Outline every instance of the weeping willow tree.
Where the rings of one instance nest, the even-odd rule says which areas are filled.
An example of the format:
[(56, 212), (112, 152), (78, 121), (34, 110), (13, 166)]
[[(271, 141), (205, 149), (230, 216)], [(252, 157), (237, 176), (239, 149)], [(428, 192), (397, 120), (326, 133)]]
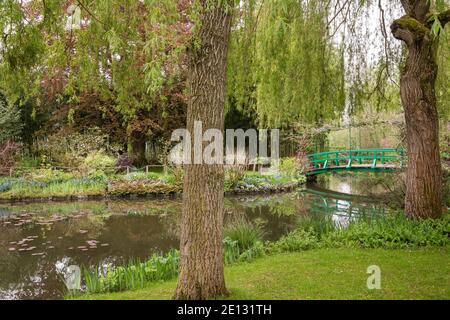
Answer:
[(50, 104), (73, 106), (68, 115), (73, 119), (79, 106), (100, 101), (97, 111), (107, 118), (110, 106), (119, 116), (131, 146), (141, 148), (145, 145), (145, 137), (150, 130), (162, 130), (164, 123), (169, 121), (170, 102), (168, 98), (171, 88), (179, 90), (176, 83), (183, 82), (183, 65), (180, 59), (184, 46), (183, 40), (189, 33), (187, 22), (181, 16), (185, 8), (176, 1), (169, 0), (159, 1), (60, 0), (44, 1), (34, 0), (28, 1), (6, 0), (0, 2), (0, 85), (10, 101), (23, 104), (32, 99), (35, 103), (35, 108), (44, 108)]
[(405, 209), (408, 216), (415, 218), (436, 218), (442, 215), (442, 175), (439, 140), (439, 118), (437, 105), (436, 84), (438, 73), (437, 55), (439, 51), (440, 34), (445, 32), (444, 26), (450, 21), (450, 6), (443, 1), (417, 0), (400, 0), (405, 15), (394, 21), (391, 26), (391, 30), (395, 38), (402, 41), (407, 51), (407, 56), (404, 67), (401, 72), (400, 92), (405, 112), (408, 150), (408, 157), (406, 203)]
[(229, 77), (229, 97), (240, 107), (250, 112), (256, 112), (261, 126), (288, 128), (297, 122), (319, 124), (339, 118), (344, 109), (345, 103), (344, 70), (343, 52), (331, 42), (330, 32), (327, 23), (329, 4), (324, 1), (265, 0), (267, 1), (250, 1), (241, 6), (241, 16), (236, 22), (233, 32), (231, 45)]
[[(340, 1), (283, 1), (269, 0), (252, 2), (241, 7), (243, 13), (236, 23), (232, 48), (232, 58), (233, 72), (229, 73), (232, 101), (257, 114), (261, 125), (288, 127), (292, 123), (300, 121), (318, 124), (328, 120), (336, 119), (343, 110), (347, 116), (363, 112), (366, 107), (374, 107), (378, 110), (391, 110), (400, 108), (399, 92), (405, 115), (409, 160), (407, 179), (406, 211), (410, 217), (436, 217), (441, 215), (441, 170), (439, 148), (439, 118), (448, 126), (449, 103), (448, 94), (448, 40), (445, 27), (450, 19), (448, 0), (403, 0), (394, 2), (382, 0)], [(342, 37), (337, 46), (332, 43), (338, 35)], [(403, 44), (396, 43), (394, 38), (402, 40)], [(393, 19), (399, 15), (404, 15), (401, 19)], [(394, 20), (391, 34), (389, 27)], [(373, 19), (375, 10), (379, 16)], [(336, 27), (332, 32), (330, 26)]]

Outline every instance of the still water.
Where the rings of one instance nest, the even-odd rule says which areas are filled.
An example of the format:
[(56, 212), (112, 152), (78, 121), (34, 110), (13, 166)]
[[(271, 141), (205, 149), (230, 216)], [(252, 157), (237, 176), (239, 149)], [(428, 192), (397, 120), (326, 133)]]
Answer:
[[(0, 299), (59, 299), (64, 297), (64, 288), (63, 275), (68, 266), (75, 265), (81, 266), (120, 265), (132, 259), (144, 259), (155, 253), (161, 253), (178, 247), (179, 237), (178, 219), (182, 206), (181, 199), (162, 199), (158, 200), (89, 201), (85, 202), (10, 205), (0, 205)], [(273, 195), (228, 197), (225, 201), (225, 226), (244, 219), (258, 225), (263, 229), (266, 240), (276, 240), (294, 229), (299, 219), (306, 216), (317, 216), (330, 215), (334, 221), (344, 227), (351, 219), (355, 219), (362, 214), (369, 215), (383, 214), (387, 209), (384, 204), (365, 196), (359, 182), (359, 177), (330, 176), (317, 183), (297, 192)]]

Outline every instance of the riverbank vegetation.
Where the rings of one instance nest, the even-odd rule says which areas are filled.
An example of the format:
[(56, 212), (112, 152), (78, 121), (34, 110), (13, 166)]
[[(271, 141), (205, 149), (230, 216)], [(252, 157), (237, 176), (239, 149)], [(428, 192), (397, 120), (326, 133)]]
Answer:
[[(229, 296), (221, 299), (240, 300), (281, 300), (285, 299), (302, 300), (319, 300), (323, 299), (342, 300), (352, 299), (361, 300), (374, 300), (449, 299), (449, 287), (441, 284), (449, 282), (450, 251), (446, 248), (428, 248), (405, 250), (363, 249), (350, 248), (328, 249), (319, 249), (307, 251), (264, 256), (250, 263), (243, 263), (225, 267), (225, 277), (230, 292)], [(83, 295), (76, 298), (87, 300), (171, 300), (176, 284), (176, 279), (168, 281), (151, 283), (142, 289), (121, 292)], [(375, 262), (382, 268), (381, 290), (367, 290), (367, 268)]]
[[(69, 172), (52, 169), (36, 169), (20, 174), (16, 177), (0, 177), (0, 200), (10, 201), (33, 200), (72, 200), (89, 198), (110, 197), (141, 196), (158, 196), (181, 194), (183, 189), (183, 168), (170, 168), (165, 172), (151, 172), (147, 170), (125, 173), (107, 173), (106, 167), (96, 166), (94, 170), (86, 171), (80, 170)], [(280, 173), (268, 174), (261, 174), (257, 172), (246, 171), (245, 166), (237, 166), (227, 169), (225, 184), (225, 193), (267, 193), (293, 190), (300, 185), (306, 182), (306, 178), (293, 169), (293, 163), (297, 163), (294, 157), (291, 161), (282, 161), (280, 167)]]
[[(431, 249), (431, 252), (438, 252), (440, 247), (445, 253), (450, 243), (450, 216), (446, 215), (438, 220), (415, 221), (407, 219), (400, 213), (387, 216), (359, 218), (359, 220), (337, 223), (328, 216), (322, 218), (308, 217), (299, 220), (297, 229), (275, 242), (264, 242), (261, 231), (256, 225), (243, 221), (234, 224), (225, 229), (224, 250), (225, 261), (227, 265), (251, 262), (258, 258), (274, 256), (287, 253), (322, 250), (343, 249), (348, 253), (354, 252), (361, 253), (376, 249), (378, 254), (387, 255), (391, 252), (401, 255), (422, 248)], [(93, 269), (85, 269), (85, 294), (94, 294), (141, 289), (153, 284), (172, 279), (177, 275), (179, 260), (179, 251), (173, 250), (162, 256), (155, 255), (145, 262), (136, 261), (124, 266), (111, 269), (101, 267)], [(248, 286), (248, 282), (244, 282), (242, 286)], [(322, 290), (326, 288), (316, 288)]]

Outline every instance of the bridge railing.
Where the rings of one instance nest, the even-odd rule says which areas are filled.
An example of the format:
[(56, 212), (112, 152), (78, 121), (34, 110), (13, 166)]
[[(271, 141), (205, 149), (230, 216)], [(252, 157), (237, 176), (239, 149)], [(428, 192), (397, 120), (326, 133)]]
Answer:
[(375, 168), (379, 165), (395, 164), (402, 168), (406, 162), (406, 152), (401, 149), (362, 149), (360, 150), (343, 150), (319, 153), (313, 154), (308, 156), (312, 165), (312, 170), (323, 170), (330, 169), (334, 167), (341, 167), (346, 166), (348, 169), (358, 165), (367, 165), (369, 160), (371, 167)]

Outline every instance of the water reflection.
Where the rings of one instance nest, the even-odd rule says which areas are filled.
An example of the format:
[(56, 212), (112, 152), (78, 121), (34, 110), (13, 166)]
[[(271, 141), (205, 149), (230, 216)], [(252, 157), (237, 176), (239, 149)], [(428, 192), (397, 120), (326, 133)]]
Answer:
[[(65, 271), (69, 265), (85, 266), (116, 265), (122, 264), (132, 258), (144, 259), (155, 253), (165, 252), (178, 247), (179, 237), (178, 219), (182, 203), (176, 199), (157, 200), (102, 201), (67, 203), (35, 204), (9, 206), (0, 205), (0, 299), (9, 299), (62, 298), (64, 294), (63, 276)], [(354, 196), (342, 193), (342, 191), (355, 192), (354, 187), (346, 182), (345, 188), (338, 184), (335, 190), (323, 189), (330, 186), (330, 182), (312, 186), (302, 191), (286, 194), (230, 197), (225, 200), (225, 226), (245, 219), (262, 227), (266, 240), (276, 240), (294, 229), (302, 217), (330, 217), (339, 227), (346, 227), (350, 221), (358, 218), (361, 214), (368, 215), (383, 214), (386, 209), (383, 205), (361, 196)]]

